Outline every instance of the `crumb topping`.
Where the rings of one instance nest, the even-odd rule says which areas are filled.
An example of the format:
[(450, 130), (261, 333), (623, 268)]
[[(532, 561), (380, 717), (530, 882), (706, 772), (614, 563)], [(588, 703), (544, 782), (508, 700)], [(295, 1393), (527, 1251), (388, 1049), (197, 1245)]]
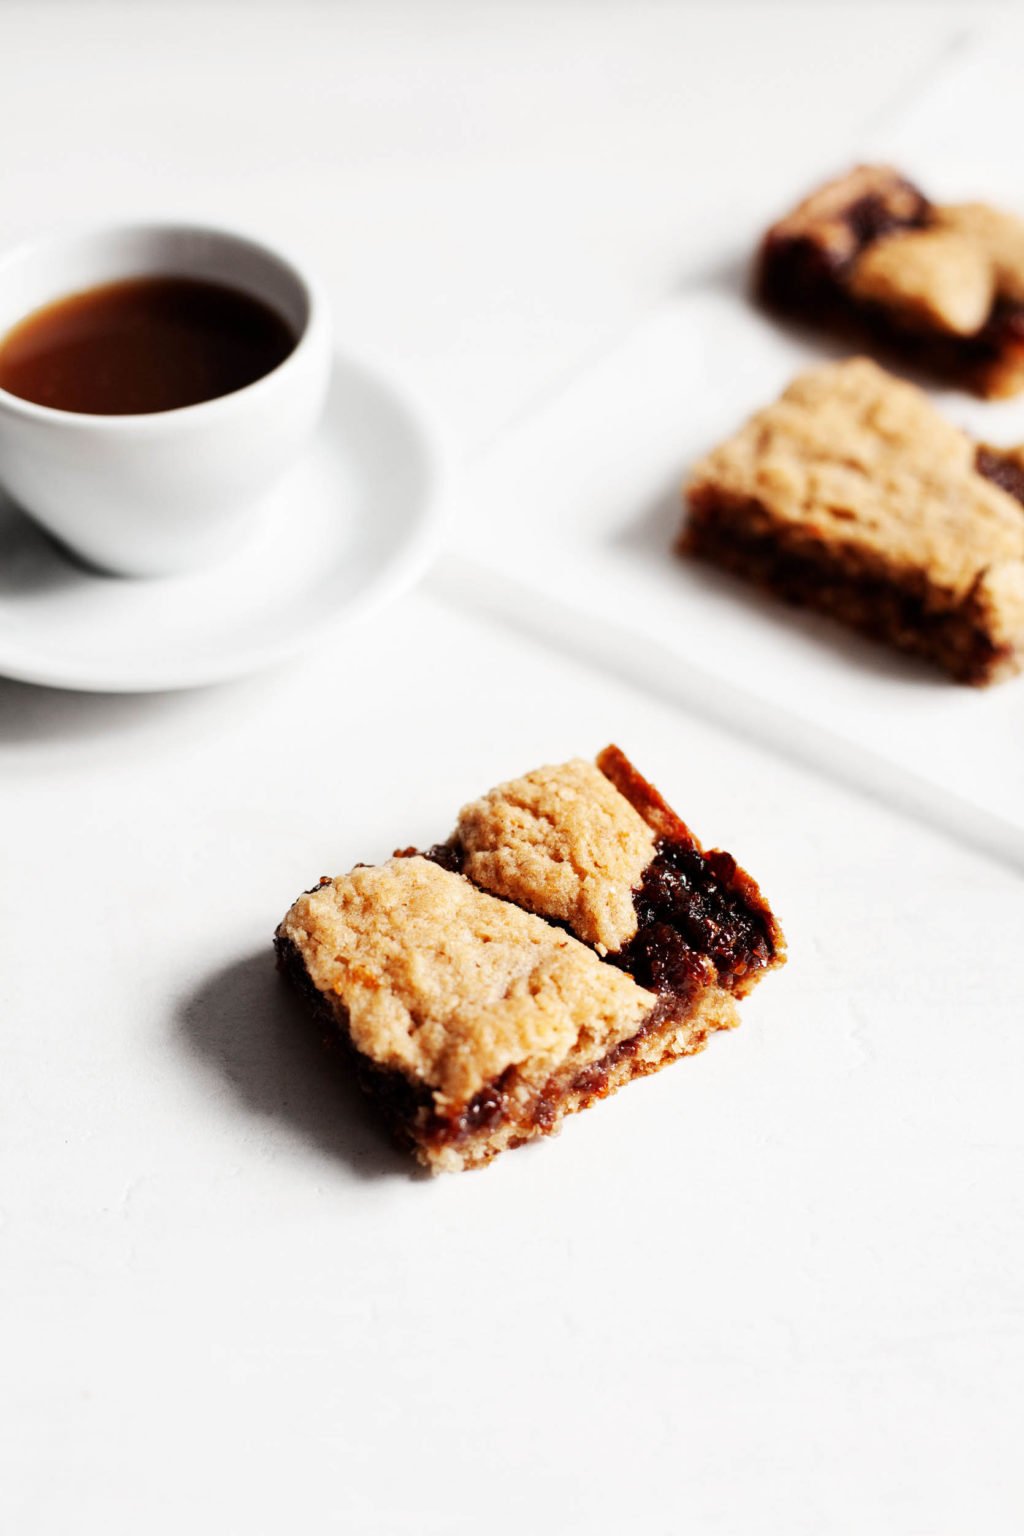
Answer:
[(809, 240), (827, 256), (831, 265), (839, 269), (854, 258), (867, 238), (873, 238), (887, 230), (917, 224), (924, 218), (930, 206), (919, 190), (889, 165), (861, 165), (815, 189), (771, 229), (772, 238), (784, 241)]
[(578, 937), (603, 953), (619, 951), (638, 931), (634, 894), (654, 853), (655, 835), (642, 817), (595, 765), (577, 758), (559, 766), (543, 767), (498, 787), (462, 809), (455, 832), (464, 853), (463, 871), (475, 884), (532, 912), (567, 923)]
[(999, 295), (1015, 302), (1024, 303), (1024, 219), (982, 203), (938, 206), (934, 212), (937, 225), (972, 243), (983, 252), (993, 267)]
[(928, 326), (960, 335), (971, 335), (983, 328), (996, 297), (996, 274), (993, 262), (980, 244), (951, 229), (929, 228), (894, 232), (868, 245), (855, 263), (847, 284), (854, 297), (894, 308)]
[(992, 588), (992, 600), (1011, 604), (1005, 622), (1016, 623), (1016, 599), (1024, 556), (1024, 513), (1014, 497), (976, 472), (974, 442), (939, 414), (920, 390), (891, 376), (866, 358), (853, 358), (799, 375), (779, 400), (751, 418), (737, 434), (711, 452), (693, 471), (688, 494), (759, 503), (774, 521), (787, 524), (810, 544), (834, 543), (903, 574), (924, 573), (931, 587), (943, 587), (953, 600), (965, 599), (983, 581)]
[(891, 166), (860, 166), (820, 186), (770, 229), (767, 242), (772, 249), (793, 245), (813, 248), (836, 283), (855, 299), (880, 306), (908, 324), (960, 336), (975, 336), (986, 327), (999, 301), (1024, 305), (1024, 220), (983, 203), (935, 205)]
[(297, 899), (278, 931), (298, 948), (316, 989), (344, 1005), (354, 1047), (381, 1067), (395, 1069), (435, 1088), (437, 1101), (461, 1106), (512, 1066), (530, 1081), (543, 1081), (564, 1057), (582, 1044), (593, 1058), (635, 1033), (658, 999), (563, 931), (476, 888), (468, 880), (420, 857), (405, 857), (378, 867), (360, 867)]
[(980, 624), (991, 636), (995, 644), (1010, 645), (1017, 643), (1024, 632), (1024, 562), (1004, 562), (990, 567), (982, 572), (971, 595), (971, 602)]

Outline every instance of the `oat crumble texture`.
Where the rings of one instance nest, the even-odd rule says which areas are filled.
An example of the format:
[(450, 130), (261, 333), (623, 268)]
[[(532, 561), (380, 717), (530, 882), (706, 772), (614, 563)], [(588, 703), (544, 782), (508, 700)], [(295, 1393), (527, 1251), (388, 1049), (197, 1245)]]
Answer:
[(545, 916), (566, 922), (578, 937), (604, 951), (617, 951), (635, 935), (638, 923), (632, 894), (652, 856), (654, 834), (638, 813), (594, 764), (577, 758), (561, 766), (541, 768), (498, 787), (462, 809), (457, 822), (457, 838), (464, 852), (463, 871), (476, 885)]

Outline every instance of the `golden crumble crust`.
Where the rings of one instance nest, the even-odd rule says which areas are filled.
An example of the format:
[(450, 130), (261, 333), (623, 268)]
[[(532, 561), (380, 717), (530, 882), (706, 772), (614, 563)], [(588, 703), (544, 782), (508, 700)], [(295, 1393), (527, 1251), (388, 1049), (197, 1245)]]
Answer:
[(463, 871), (473, 883), (528, 910), (567, 923), (579, 938), (604, 953), (617, 952), (635, 936), (638, 926), (633, 894), (654, 854), (655, 837), (650, 827), (596, 765), (578, 758), (560, 765), (543, 767), (499, 786), (461, 809), (455, 834), (463, 851)]
[(971, 596), (971, 603), (977, 617), (977, 622), (989, 633), (996, 644), (1003, 646), (1018, 646), (1024, 633), (1024, 563), (1016, 560), (994, 565), (982, 572)]
[(997, 289), (1001, 296), (1017, 302), (1024, 302), (1024, 220), (1007, 212), (983, 203), (969, 203), (953, 205), (938, 205), (934, 212), (936, 226), (972, 243), (988, 260), (993, 270)]
[(1024, 555), (1024, 514), (1017, 500), (976, 472), (974, 442), (939, 414), (920, 390), (889, 375), (868, 359), (854, 358), (805, 373), (793, 382), (778, 401), (758, 413), (695, 467), (688, 488), (691, 500), (758, 504), (776, 525), (787, 525), (818, 544), (834, 544), (898, 573), (919, 573), (953, 600), (964, 600), (979, 583), (989, 583), (985, 599), (999, 628), (1014, 633), (1024, 622), (1020, 593)]
[(462, 1105), (513, 1065), (524, 1082), (542, 1081), (583, 1042), (585, 1056), (599, 1055), (636, 1032), (658, 1000), (623, 972), (604, 962), (569, 934), (476, 888), (469, 881), (421, 857), (403, 857), (378, 867), (360, 867), (298, 898), (279, 928), (279, 938), (295, 946), (316, 989), (347, 1011), (347, 1027), (356, 1050), (378, 1066), (424, 1082), (435, 1090), (435, 1103)]
[(987, 320), (996, 297), (996, 270), (981, 244), (952, 229), (928, 228), (894, 232), (870, 244), (856, 260), (847, 284), (855, 298), (899, 309), (906, 317), (957, 335), (971, 335), (980, 330)]

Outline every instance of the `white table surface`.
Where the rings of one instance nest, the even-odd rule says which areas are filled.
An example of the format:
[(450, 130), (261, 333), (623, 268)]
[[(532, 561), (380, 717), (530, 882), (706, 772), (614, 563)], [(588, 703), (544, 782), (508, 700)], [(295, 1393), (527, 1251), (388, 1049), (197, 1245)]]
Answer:
[[(1022, 1529), (1021, 1082), (1021, 878), (996, 858), (796, 765), (600, 660), (536, 637), (528, 603), (489, 615), (452, 549), (424, 590), (296, 665), (232, 687), (170, 697), (96, 698), (0, 683), (0, 1529), (10, 1532), (691, 1532), (722, 1536), (1013, 1536)], [(0, 241), (94, 212), (188, 212), (289, 235), (325, 272), (345, 336), (402, 366), (427, 390), (476, 464), (502, 432), (701, 268), (731, 238), (729, 186), (744, 184), (743, 205), (857, 152), (1001, 17), (989, 8), (405, 4), (378, 6), (6, 4), (0, 10)], [(706, 838), (734, 849), (764, 884), (789, 930), (792, 961), (745, 1005), (742, 1030), (570, 1124), (560, 1139), (459, 1179), (417, 1180), (318, 1052), (272, 972), (267, 939), (288, 901), (315, 877), (445, 833), (461, 801), (504, 776), (615, 738)]]

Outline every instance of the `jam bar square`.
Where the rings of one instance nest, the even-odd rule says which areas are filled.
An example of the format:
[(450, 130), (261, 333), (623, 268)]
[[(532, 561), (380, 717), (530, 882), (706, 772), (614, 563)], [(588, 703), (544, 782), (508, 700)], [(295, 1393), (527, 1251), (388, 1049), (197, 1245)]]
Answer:
[(924, 193), (890, 166), (862, 166), (823, 185), (769, 229), (761, 245), (756, 268), (756, 291), (770, 309), (849, 331), (899, 357), (986, 397), (1010, 396), (1024, 388), (1024, 220), (983, 203), (944, 205), (931, 202)]
[[(502, 1151), (556, 1130), (564, 1116), (587, 1107), (629, 1081), (700, 1049), (711, 1033), (738, 1023), (735, 999), (784, 957), (783, 935), (754, 882), (725, 853), (707, 853), (617, 749), (608, 748), (595, 765), (579, 761), (531, 774), (491, 793), (495, 813), (532, 799), (535, 813), (509, 829), (510, 868), (519, 869), (514, 897), (494, 894), (481, 836), (461, 837), (480, 822), (480, 801), (463, 811), (454, 837), (425, 855), (409, 850), (380, 867), (360, 867), (299, 897), (275, 935), (280, 965), (306, 999), (326, 1035), (342, 1048), (363, 1088), (376, 1100), (398, 1138), (433, 1172), (481, 1166)], [(550, 877), (559, 862), (575, 872), (564, 886)]]
[(789, 601), (832, 615), (856, 630), (930, 659), (960, 681), (984, 685), (1020, 670), (1024, 650), (1024, 452), (979, 445), (940, 415), (920, 390), (892, 377), (868, 359), (854, 358), (798, 376), (777, 402), (761, 411), (696, 466), (687, 485), (689, 512), (679, 547), (745, 577)]

